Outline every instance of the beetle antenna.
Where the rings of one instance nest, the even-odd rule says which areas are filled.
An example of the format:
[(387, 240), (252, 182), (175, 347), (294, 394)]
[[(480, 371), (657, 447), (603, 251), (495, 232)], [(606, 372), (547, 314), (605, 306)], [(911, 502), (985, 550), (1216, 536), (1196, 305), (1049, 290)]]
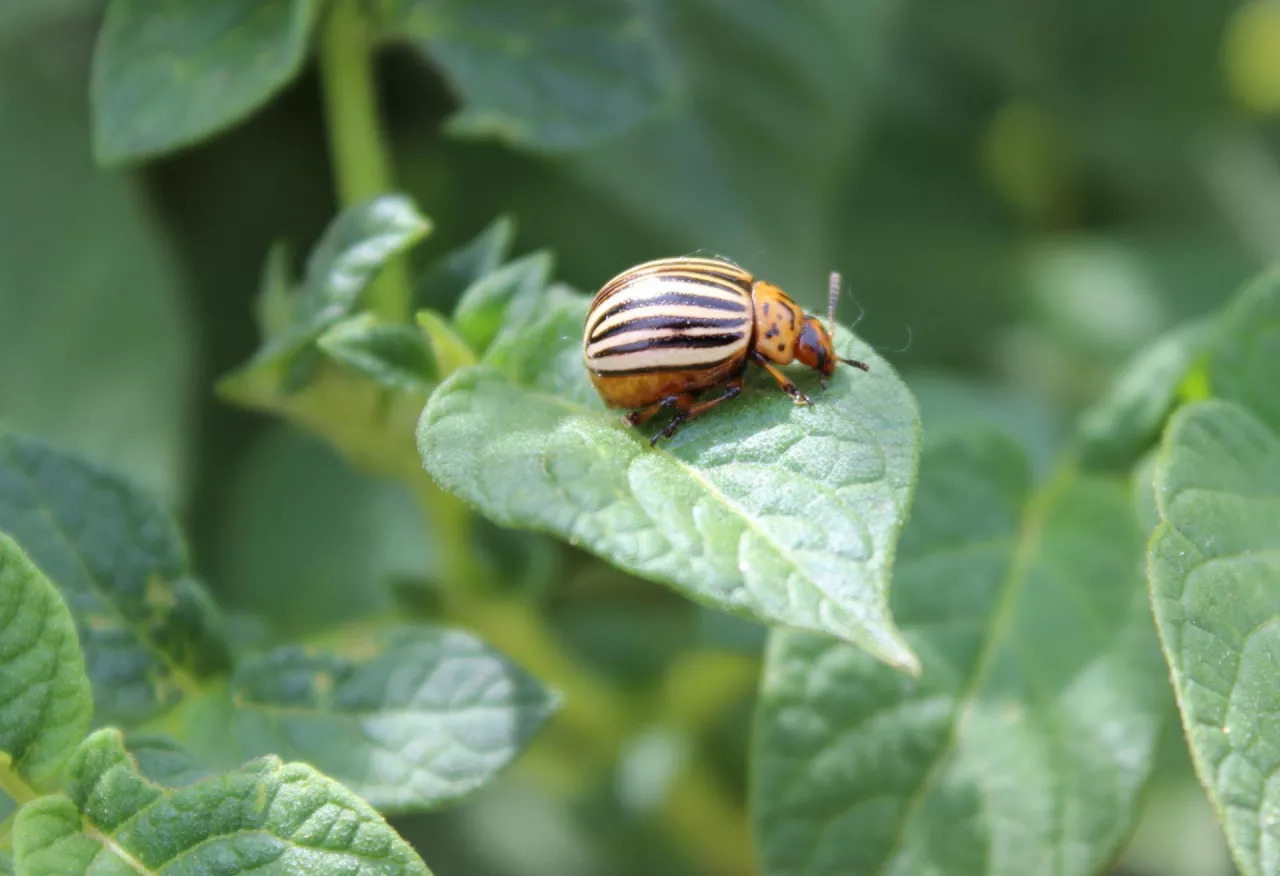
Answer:
[(839, 273), (834, 271), (830, 274), (829, 287), (829, 303), (828, 310), (829, 334), (834, 341), (835, 325), (834, 317), (840, 291), (841, 283), (841, 277)]
[[(834, 317), (841, 286), (841, 275), (837, 272), (832, 272), (830, 276), (828, 317), (830, 338), (834, 343), (835, 328), (836, 324)], [(861, 361), (839, 357), (837, 357), (838, 361), (858, 368), (864, 371), (870, 371), (869, 365)]]

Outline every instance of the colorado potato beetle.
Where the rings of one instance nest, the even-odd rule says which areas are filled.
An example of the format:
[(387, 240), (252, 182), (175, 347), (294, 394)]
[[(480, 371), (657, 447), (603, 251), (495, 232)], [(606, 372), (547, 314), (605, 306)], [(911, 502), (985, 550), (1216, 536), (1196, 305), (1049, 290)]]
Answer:
[[(637, 265), (614, 277), (599, 290), (588, 309), (584, 330), (583, 357), (592, 381), (608, 407), (637, 409), (623, 418), (629, 427), (645, 423), (667, 405), (675, 406), (675, 417), (651, 439), (670, 438), (683, 423), (740, 394), (748, 361), (763, 367), (796, 404), (813, 404), (776, 366), (797, 361), (817, 371), (823, 388), (839, 361), (867, 371), (870, 366), (860, 361), (837, 357), (833, 347), (834, 313), (840, 286), (839, 274), (831, 274), (828, 315), (829, 329), (801, 309), (783, 290), (724, 260), (684, 257), (660, 259)], [(696, 395), (709, 388), (724, 387), (719, 395), (698, 402)]]

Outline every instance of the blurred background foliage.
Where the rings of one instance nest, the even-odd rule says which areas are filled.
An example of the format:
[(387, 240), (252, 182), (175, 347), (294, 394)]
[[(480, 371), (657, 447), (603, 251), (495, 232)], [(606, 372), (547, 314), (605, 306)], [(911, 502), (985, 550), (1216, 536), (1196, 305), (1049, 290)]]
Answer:
[[(504, 212), (516, 220), (515, 252), (549, 249), (559, 279), (586, 291), (643, 258), (701, 250), (730, 256), (819, 310), (828, 270), (841, 270), (851, 290), (841, 314), (903, 371), (920, 397), (926, 430), (977, 418), (1004, 424), (1044, 464), (1079, 408), (1098, 395), (1123, 360), (1162, 331), (1216, 308), (1247, 276), (1280, 253), (1280, 3), (1275, 0), (1022, 0), (638, 0), (639, 26), (660, 50), (652, 84), (552, 78), (538, 85), (561, 103), (526, 113), (537, 125), (511, 124), (520, 70), (477, 64), (464, 45), (429, 45), (434, 64), (405, 43), (380, 53), (376, 75), (398, 181), (435, 223), (415, 259), (424, 263), (468, 240)], [(211, 386), (256, 348), (253, 304), (267, 250), (280, 237), (304, 252), (336, 210), (319, 81), (313, 65), (256, 113), (212, 138), (131, 169), (97, 170), (92, 159), (87, 84), (102, 9), (98, 0), (0, 1), (0, 418), (126, 470), (175, 507), (192, 536), (195, 562), (228, 607), (273, 618), (273, 633), (305, 634), (357, 615), (417, 610), (432, 569), (432, 547), (403, 488), (359, 474), (312, 436), (217, 400)], [(628, 577), (565, 547), (533, 541), (513, 547), (486, 530), (493, 563), (543, 609), (578, 657), (636, 696), (651, 694), (678, 660), (724, 661), (733, 701), (693, 739), (658, 730), (630, 744), (612, 781), (587, 793), (559, 787), (532, 756), (505, 781), (454, 812), (397, 821), (439, 873), (503, 876), (703, 872), (670, 831), (644, 817), (659, 784), (695, 756), (741, 806), (751, 683), (732, 661), (758, 654), (761, 632)], [(1218, 830), (1193, 780), (1173, 723), (1142, 828), (1117, 864), (1117, 873), (1209, 876), (1230, 872)], [(474, 3), (465, 26), (537, 27), (527, 5)], [(658, 692), (696, 702), (706, 691)], [(408, 11), (395, 25), (415, 31)]]

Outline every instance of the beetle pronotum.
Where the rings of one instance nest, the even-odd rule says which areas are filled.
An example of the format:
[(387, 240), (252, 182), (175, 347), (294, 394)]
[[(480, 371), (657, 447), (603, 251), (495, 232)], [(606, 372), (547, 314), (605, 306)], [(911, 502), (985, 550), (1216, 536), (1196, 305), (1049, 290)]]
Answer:
[[(816, 317), (807, 315), (779, 288), (726, 261), (702, 258), (669, 258), (642, 263), (619, 274), (601, 288), (589, 307), (584, 329), (583, 356), (593, 383), (608, 407), (637, 409), (623, 418), (630, 427), (644, 423), (669, 404), (677, 410), (672, 420), (650, 440), (671, 437), (681, 424), (740, 394), (748, 361), (763, 367), (796, 404), (813, 404), (776, 366), (798, 361), (817, 371), (823, 387), (839, 361), (869, 371), (865, 362), (837, 357), (832, 344), (835, 307), (840, 288), (840, 275), (832, 272), (828, 308), (829, 331)], [(696, 394), (713, 387), (724, 387), (724, 393), (698, 402)]]

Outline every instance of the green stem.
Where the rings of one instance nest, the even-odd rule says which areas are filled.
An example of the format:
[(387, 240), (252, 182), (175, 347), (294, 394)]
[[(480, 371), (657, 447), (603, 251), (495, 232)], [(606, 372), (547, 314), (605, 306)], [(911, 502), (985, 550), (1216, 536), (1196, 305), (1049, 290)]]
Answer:
[[(320, 39), (319, 64), (335, 184), (340, 205), (347, 207), (391, 191), (394, 185), (386, 141), (379, 116), (373, 64), (375, 36), (362, 10), (360, 0), (334, 0)], [(390, 321), (403, 322), (408, 320), (410, 308), (410, 283), (406, 263), (400, 258), (387, 265), (367, 291), (365, 300), (369, 309)]]
[(9, 797), (16, 803), (20, 805), (27, 803), (39, 796), (37, 791), (28, 784), (16, 771), (12, 769), (9, 761), (7, 757), (0, 759), (0, 791)]

